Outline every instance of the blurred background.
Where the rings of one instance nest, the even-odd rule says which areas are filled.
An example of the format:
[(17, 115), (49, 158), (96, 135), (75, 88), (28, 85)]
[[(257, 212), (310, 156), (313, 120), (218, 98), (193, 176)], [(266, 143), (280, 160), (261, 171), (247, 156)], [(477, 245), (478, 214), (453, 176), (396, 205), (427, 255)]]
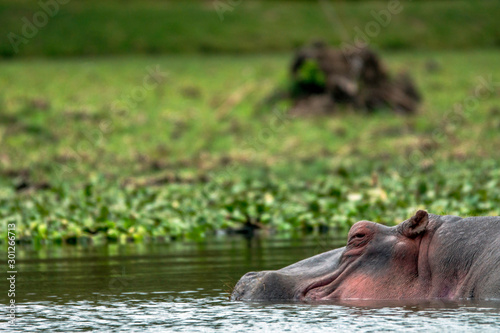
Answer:
[[(168, 242), (181, 239), (202, 240), (211, 235), (232, 232), (251, 234), (256, 229), (289, 237), (331, 232), (340, 237), (358, 220), (367, 219), (390, 225), (400, 222), (421, 208), (436, 214), (500, 215), (500, 178), (500, 66), (498, 61), (500, 42), (499, 1), (441, 1), (239, 0), (171, 1), (149, 0), (44, 0), (40, 1), (0, 0), (0, 232), (6, 237), (6, 223), (16, 222), (18, 241), (36, 244), (53, 243), (87, 243)], [(283, 97), (293, 84), (290, 69), (296, 50), (319, 39), (340, 51), (361, 41), (375, 51), (392, 76), (403, 70), (411, 76), (423, 99), (416, 111), (405, 115), (386, 108), (369, 111), (342, 105), (325, 114), (289, 112), (294, 102)]]
[(433, 329), (498, 328), (498, 304), (480, 306), (434, 303), (380, 308), (299, 304), (254, 305), (228, 301), (233, 285), (247, 271), (275, 269), (345, 244), (347, 232), (353, 223), (365, 219), (392, 226), (412, 216), (419, 208), (435, 214), (500, 216), (500, 2), (495, 0), (389, 0), (383, 1), (343, 0), (106, 0), (0, 0), (0, 233), (11, 279), (0, 299), (16, 317), (15, 329), (59, 331), (124, 330), (186, 331), (241, 330), (322, 332), (344, 326), (346, 330)]

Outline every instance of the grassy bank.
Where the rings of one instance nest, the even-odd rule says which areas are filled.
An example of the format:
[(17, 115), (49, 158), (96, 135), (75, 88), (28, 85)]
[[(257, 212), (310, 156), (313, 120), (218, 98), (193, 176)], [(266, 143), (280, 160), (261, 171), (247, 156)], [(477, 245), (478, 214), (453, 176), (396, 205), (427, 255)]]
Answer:
[[(370, 44), (386, 49), (466, 49), (499, 47), (500, 39), (497, 18), (500, 14), (500, 3), (496, 1), (402, 1), (397, 13), (384, 18), (375, 19), (373, 12), (388, 11), (388, 1), (245, 1), (218, 11), (215, 4), (229, 4), (226, 0), (212, 1), (97, 1), (93, 0), (71, 1), (59, 7), (45, 22), (39, 13), (43, 10), (37, 1), (0, 0), (0, 55), (5, 57), (20, 56), (68, 56), (140, 53), (145, 54), (176, 53), (258, 53), (268, 51), (287, 51), (319, 37), (333, 44), (344, 42), (351, 44), (356, 36), (366, 35)], [(24, 26), (34, 23), (33, 16), (41, 23), (31, 29)], [(18, 36), (11, 38), (17, 46), (13, 47), (9, 37), (9, 32)]]
[(280, 106), (263, 105), (261, 101), (286, 80), (287, 56), (182, 56), (65, 60), (20, 60), (0, 64), (0, 231), (5, 236), (7, 222), (16, 220), (18, 239), (66, 241), (81, 239), (105, 240), (196, 238), (214, 230), (252, 225), (291, 233), (329, 228), (343, 231), (359, 219), (369, 219), (390, 224), (407, 217), (418, 208), (426, 208), (432, 212), (464, 215), (499, 214), (500, 110), (497, 53), (484, 51), (463, 53), (435, 52), (385, 54), (391, 70), (410, 69), (422, 91), (425, 100), (418, 115), (405, 117), (382, 111), (371, 116), (343, 109), (331, 116), (292, 118), (281, 112)]

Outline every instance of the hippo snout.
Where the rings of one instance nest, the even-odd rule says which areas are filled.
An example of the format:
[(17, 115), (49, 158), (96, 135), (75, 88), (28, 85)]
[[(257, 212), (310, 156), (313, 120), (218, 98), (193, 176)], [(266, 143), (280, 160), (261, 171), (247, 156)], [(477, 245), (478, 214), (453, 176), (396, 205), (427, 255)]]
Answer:
[(250, 272), (244, 275), (237, 284), (234, 289), (232, 295), (232, 300), (250, 300), (254, 301), (273, 300), (288, 300), (297, 299), (298, 290), (297, 288), (299, 285), (297, 280), (298, 276), (290, 275), (278, 270), (279, 271), (272, 271)]
[(234, 288), (231, 297), (232, 300), (242, 300), (249, 299), (248, 295), (255, 293), (255, 289), (259, 287), (255, 285), (257, 285), (261, 276), (267, 272), (263, 271), (264, 272), (249, 272), (244, 275), (239, 281)]
[(278, 270), (273, 270), (247, 273), (241, 278), (234, 288), (231, 299), (237, 301), (257, 301), (288, 300), (301, 300), (307, 287), (317, 279), (335, 270), (338, 266), (339, 260), (344, 248), (339, 248), (303, 260)]

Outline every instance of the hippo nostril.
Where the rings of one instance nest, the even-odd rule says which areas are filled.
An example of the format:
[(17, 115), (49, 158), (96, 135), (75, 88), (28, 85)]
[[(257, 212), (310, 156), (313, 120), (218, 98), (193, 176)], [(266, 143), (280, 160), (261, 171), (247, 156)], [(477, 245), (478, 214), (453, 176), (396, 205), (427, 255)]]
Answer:
[(247, 298), (247, 294), (252, 292), (254, 289), (259, 276), (265, 272), (249, 272), (244, 275), (238, 282), (234, 288), (232, 293), (231, 300), (242, 300)]

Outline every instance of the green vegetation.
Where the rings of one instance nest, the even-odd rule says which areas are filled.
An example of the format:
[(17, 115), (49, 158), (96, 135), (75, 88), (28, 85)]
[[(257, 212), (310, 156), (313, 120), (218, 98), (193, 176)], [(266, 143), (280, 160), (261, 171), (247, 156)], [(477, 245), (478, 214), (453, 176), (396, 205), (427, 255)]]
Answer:
[[(476, 215), (500, 215), (500, 122), (497, 52), (424, 52), (390, 53), (382, 55), (393, 71), (410, 68), (426, 99), (419, 114), (407, 118), (384, 111), (369, 115), (339, 109), (336, 115), (292, 118), (280, 111), (285, 105), (271, 106), (261, 102), (287, 80), (288, 56), (175, 56), (74, 60), (17, 60), (0, 63), (0, 233), (5, 240), (7, 222), (16, 220), (18, 238), (37, 241), (132, 240), (185, 238), (199, 238), (214, 230), (254, 224), (292, 234), (328, 228), (343, 232), (356, 220), (365, 219), (391, 224), (406, 218), (420, 207), (439, 214)], [(485, 85), (481, 80), (493, 82)]]
[[(140, 53), (147, 54), (174, 53), (218, 53), (222, 52), (241, 53), (290, 50), (314, 39), (323, 39), (336, 46), (342, 41), (352, 44), (355, 37), (366, 34), (370, 44), (386, 49), (437, 49), (452, 48), (459, 49), (492, 48), (500, 46), (500, 32), (497, 21), (500, 14), (500, 2), (493, 0), (471, 1), (464, 0), (448, 1), (413, 1), (401, 0), (402, 12), (390, 16), (390, 22), (386, 25), (387, 18), (375, 19), (372, 13), (388, 9), (388, 1), (253, 1), (242, 1), (220, 15), (215, 8), (216, 3), (229, 4), (228, 0), (188, 1), (168, 1), (74, 0), (62, 5), (46, 24), (31, 29), (25, 28), (27, 34), (23, 36), (23, 27), (27, 25), (23, 17), (33, 24), (33, 16), (42, 9), (37, 1), (0, 0), (0, 55), (4, 57), (23, 56), (66, 56)], [(8, 37), (9, 33), (15, 33), (19, 38), (25, 36), (27, 40), (19, 45), (19, 53), (15, 52)]]
[(312, 60), (306, 60), (302, 66), (298, 69), (297, 76), (291, 83), (289, 90), (292, 96), (299, 96), (305, 92), (309, 93), (314, 92), (321, 92), (325, 91), (326, 79), (324, 72), (322, 72), (317, 62)]

